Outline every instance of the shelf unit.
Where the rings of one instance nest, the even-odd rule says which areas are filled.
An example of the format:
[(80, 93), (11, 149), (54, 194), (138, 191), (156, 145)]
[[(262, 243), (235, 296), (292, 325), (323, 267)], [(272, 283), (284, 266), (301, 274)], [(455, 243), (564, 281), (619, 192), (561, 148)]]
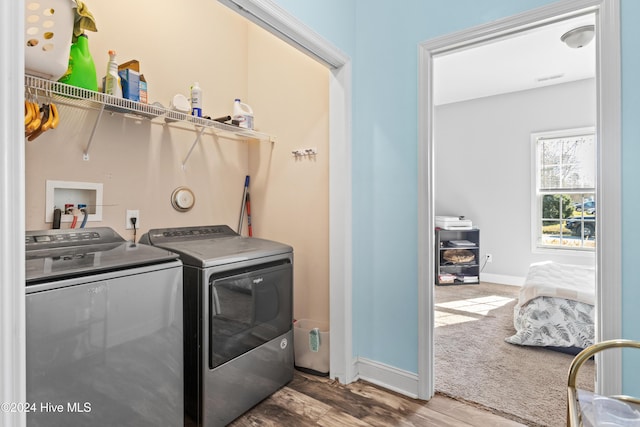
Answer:
[[(447, 230), (436, 227), (435, 234), (436, 249), (435, 270), (435, 279), (436, 285), (456, 285), (479, 284), (480, 270), (480, 230), (476, 228), (468, 230)], [(447, 251), (464, 250), (465, 255), (473, 254), (473, 259), (465, 262), (452, 262), (447, 259)], [(464, 241), (469, 244), (453, 244), (457, 241)], [(453, 278), (453, 280), (447, 280), (446, 277)]]
[(57, 82), (25, 74), (25, 81), (26, 97), (36, 101), (44, 99), (50, 100), (60, 104), (68, 105), (80, 108), (98, 110), (99, 112), (82, 155), (84, 160), (89, 160), (89, 151), (98, 125), (104, 111), (126, 115), (133, 115), (139, 118), (153, 120), (159, 118), (165, 119), (163, 125), (174, 125), (185, 124), (189, 126), (184, 129), (190, 129), (196, 132), (197, 136), (186, 157), (183, 162), (184, 167), (195, 145), (205, 131), (210, 131), (215, 135), (244, 141), (251, 140), (271, 142), (275, 141), (273, 137), (267, 134), (199, 117), (193, 116), (154, 104), (145, 104)]

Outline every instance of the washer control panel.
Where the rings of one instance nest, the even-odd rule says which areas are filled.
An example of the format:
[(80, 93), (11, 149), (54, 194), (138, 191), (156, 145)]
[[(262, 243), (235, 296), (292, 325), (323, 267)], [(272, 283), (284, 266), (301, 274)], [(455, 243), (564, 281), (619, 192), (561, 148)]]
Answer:
[(91, 245), (107, 243), (119, 243), (125, 240), (109, 227), (99, 227), (88, 229), (59, 229), (32, 231), (27, 231), (25, 236), (26, 251), (33, 250), (72, 246)]

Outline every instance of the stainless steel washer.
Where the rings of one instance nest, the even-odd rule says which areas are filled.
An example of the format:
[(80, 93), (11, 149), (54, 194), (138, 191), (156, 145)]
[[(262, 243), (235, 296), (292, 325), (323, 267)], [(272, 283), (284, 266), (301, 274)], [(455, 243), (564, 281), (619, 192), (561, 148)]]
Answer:
[(141, 242), (161, 247), (180, 254), (184, 267), (185, 381), (185, 425), (224, 426), (289, 382), (293, 376), (293, 317), (292, 312), (293, 290), (293, 249), (287, 245), (263, 239), (241, 237), (226, 225), (173, 228), (151, 230), (141, 238)]
[(178, 426), (184, 423), (184, 403), (182, 288), (182, 265), (177, 255), (163, 249), (127, 242), (110, 228), (90, 228), (34, 231), (26, 232), (26, 390), (28, 407), (27, 422), (28, 426)]

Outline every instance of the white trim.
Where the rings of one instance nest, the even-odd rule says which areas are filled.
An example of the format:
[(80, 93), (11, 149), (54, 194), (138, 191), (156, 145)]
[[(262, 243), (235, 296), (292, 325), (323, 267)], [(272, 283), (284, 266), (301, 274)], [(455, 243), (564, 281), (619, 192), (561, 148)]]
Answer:
[(418, 260), (422, 260), (418, 266), (418, 398), (427, 400), (433, 397), (435, 380), (434, 371), (435, 360), (434, 351), (434, 337), (435, 273), (434, 269), (435, 261), (435, 213), (433, 193), (434, 154), (433, 137), (434, 107), (432, 95), (433, 91), (433, 53), (429, 51), (428, 45), (419, 45), (418, 97), (418, 193), (417, 197), (418, 213)]
[(349, 59), (347, 55), (342, 52), (336, 47), (326, 42), (322, 37), (279, 6), (271, 0), (217, 0), (289, 44), (309, 55), (330, 68), (338, 68), (343, 66)]
[(355, 377), (352, 361), (353, 356), (352, 315), (352, 211), (351, 114), (351, 90), (352, 84), (351, 63), (349, 57), (291, 15), (270, 0), (217, 0), (276, 36), (326, 65), (332, 68), (329, 86), (330, 96), (330, 146), (329, 209), (330, 315), (331, 344), (330, 349), (330, 378), (336, 378), (343, 383), (352, 382)]
[[(596, 235), (599, 236), (596, 254), (597, 266), (597, 314), (596, 335), (597, 341), (622, 338), (622, 262), (622, 240), (621, 219), (622, 215), (621, 150), (621, 75), (620, 4), (619, 0), (601, 0), (599, 21), (596, 25), (598, 44), (597, 48), (598, 66), (597, 74), (598, 106), (598, 138), (599, 162), (598, 190), (596, 197), (599, 220), (596, 224)], [(622, 393), (622, 358), (620, 352), (603, 352), (598, 360), (596, 377), (603, 380), (596, 382), (598, 392), (605, 395), (616, 395)]]
[(330, 347), (330, 377), (349, 384), (354, 378), (351, 361), (353, 356), (352, 313), (352, 200), (351, 121), (351, 84), (352, 78), (350, 61), (341, 67), (333, 70), (330, 82), (330, 148), (329, 189), (330, 199), (329, 218), (330, 301), (330, 328), (332, 332), (332, 343)]
[[(0, 211), (0, 303), (0, 375), (2, 379), (0, 387), (0, 402), (11, 402), (18, 403), (26, 401), (25, 300), (25, 251), (24, 246), (25, 224), (25, 159), (23, 119), (24, 85), (24, 0), (3, 1), (0, 10), (0, 41), (2, 60), (0, 64), (0, 73), (3, 89), (0, 95), (0, 131), (2, 135), (0, 142), (0, 200), (3, 207)], [(26, 426), (26, 417), (24, 412), (12, 412), (2, 410), (0, 414), (0, 426)]]
[[(565, 0), (508, 18), (421, 43), (419, 47), (419, 101), (418, 218), (425, 218), (424, 227), (419, 227), (419, 257), (426, 261), (419, 271), (419, 345), (418, 349), (419, 397), (428, 399), (434, 395), (433, 315), (434, 261), (434, 223), (432, 194), (434, 189), (433, 110), (432, 90), (433, 56), (554, 21), (589, 12), (596, 12), (597, 21), (598, 65), (597, 74), (598, 122), (599, 160), (598, 205), (606, 208), (600, 209), (596, 233), (599, 237), (597, 249), (597, 311), (596, 340), (621, 337), (621, 231), (620, 227), (621, 209), (621, 178), (620, 174), (621, 130), (621, 100), (619, 0)], [(596, 392), (608, 395), (620, 393), (622, 388), (621, 360), (618, 352), (608, 352), (598, 359)], [(606, 283), (606, 293), (602, 288)]]
[(497, 274), (485, 273), (480, 273), (480, 282), (486, 282), (505, 285), (516, 286), (520, 287), (524, 285), (526, 277)]
[(380, 386), (407, 396), (413, 398), (418, 398), (418, 376), (414, 373), (406, 371), (378, 362), (363, 358), (358, 358), (356, 362), (358, 374), (358, 378)]

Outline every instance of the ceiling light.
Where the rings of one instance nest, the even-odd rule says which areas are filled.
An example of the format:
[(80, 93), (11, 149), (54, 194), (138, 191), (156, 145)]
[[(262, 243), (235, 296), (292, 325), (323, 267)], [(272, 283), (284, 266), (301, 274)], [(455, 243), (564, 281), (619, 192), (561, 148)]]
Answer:
[(594, 38), (595, 32), (595, 25), (587, 25), (585, 26), (578, 27), (567, 32), (561, 36), (561, 41), (565, 43), (572, 48), (580, 48), (587, 45)]

